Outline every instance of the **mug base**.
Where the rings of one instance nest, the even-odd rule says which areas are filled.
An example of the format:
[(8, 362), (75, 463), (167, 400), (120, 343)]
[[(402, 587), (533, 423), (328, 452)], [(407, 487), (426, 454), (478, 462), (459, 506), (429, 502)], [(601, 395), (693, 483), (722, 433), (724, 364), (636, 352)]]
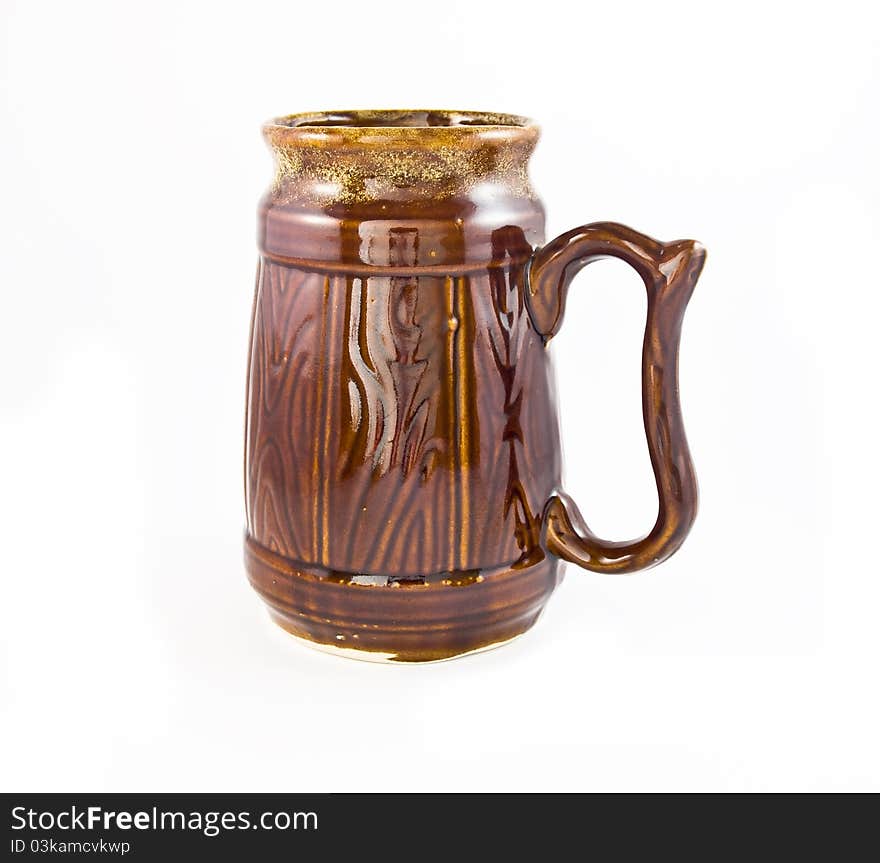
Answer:
[(285, 624), (284, 619), (276, 616), (270, 611), (270, 618), (283, 632), (279, 637), (291, 640), (304, 648), (339, 658), (378, 664), (435, 664), (491, 651), (515, 641), (523, 636), (525, 632), (495, 643), (475, 648), (469, 651), (435, 659), (415, 660), (401, 659), (397, 654), (346, 647), (339, 647), (333, 644), (325, 644), (307, 639), (290, 631)]
[(246, 537), (245, 558), (249, 581), (266, 604), (275, 623), (297, 639), (338, 656), (378, 662), (436, 662), (500, 646), (531, 629), (562, 575), (558, 559), (538, 551), (531, 559), (500, 567), (404, 578), (342, 572), (285, 558)]

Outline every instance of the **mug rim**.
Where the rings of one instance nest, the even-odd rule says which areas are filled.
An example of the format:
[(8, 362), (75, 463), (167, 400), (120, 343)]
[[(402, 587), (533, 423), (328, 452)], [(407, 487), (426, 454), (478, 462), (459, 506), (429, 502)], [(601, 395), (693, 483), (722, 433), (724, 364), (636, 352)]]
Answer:
[(262, 126), (263, 135), (273, 149), (350, 151), (362, 153), (373, 150), (472, 150), (487, 147), (502, 148), (518, 146), (530, 151), (540, 135), (539, 127), (528, 117), (513, 114), (479, 111), (408, 109), (357, 109), (298, 113), (273, 118)]
[(402, 130), (437, 130), (454, 131), (476, 129), (499, 128), (512, 130), (536, 128), (535, 122), (526, 116), (502, 112), (449, 109), (408, 109), (354, 109), (301, 112), (272, 118), (263, 125), (268, 128), (272, 127), (293, 130), (315, 130), (324, 129), (361, 131)]

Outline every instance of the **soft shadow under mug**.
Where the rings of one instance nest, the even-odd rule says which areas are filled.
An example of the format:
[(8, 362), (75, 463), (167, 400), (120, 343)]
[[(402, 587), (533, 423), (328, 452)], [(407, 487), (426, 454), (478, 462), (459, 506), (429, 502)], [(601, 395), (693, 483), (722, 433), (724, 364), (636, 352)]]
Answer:
[[(263, 127), (276, 162), (276, 176), (258, 211), (260, 253), (249, 356), (245, 458), (246, 564), (250, 580), (280, 627), (312, 644), (361, 658), (427, 662), (500, 644), (530, 629), (560, 579), (560, 558), (595, 572), (627, 573), (653, 566), (677, 551), (697, 514), (697, 489), (682, 422), (677, 381), (677, 356), (683, 314), (704, 262), (704, 250), (690, 239), (664, 244), (614, 222), (584, 225), (544, 245), (544, 212), (526, 174), (539, 129), (523, 117), (469, 112), (412, 110), (335, 112), (286, 116)], [(647, 318), (642, 357), (643, 419), (659, 497), (657, 521), (646, 537), (630, 542), (607, 542), (591, 532), (561, 485), (561, 463), (548, 343), (562, 323), (568, 286), (580, 268), (607, 255), (622, 259), (639, 272), (648, 293)]]

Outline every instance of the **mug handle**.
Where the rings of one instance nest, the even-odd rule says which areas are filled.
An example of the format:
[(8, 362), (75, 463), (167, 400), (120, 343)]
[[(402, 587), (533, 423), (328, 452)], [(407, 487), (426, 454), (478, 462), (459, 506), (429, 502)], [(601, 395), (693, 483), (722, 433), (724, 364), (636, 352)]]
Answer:
[(542, 527), (542, 544), (551, 553), (593, 572), (629, 573), (654, 566), (672, 555), (684, 541), (696, 517), (698, 496), (697, 484), (683, 425), (678, 388), (678, 353), (683, 315), (705, 262), (705, 249), (692, 239), (664, 244), (620, 224), (607, 222), (592, 224), (573, 229), (535, 251), (525, 267), (525, 295), (530, 317), (546, 343), (561, 327), (569, 284), (577, 272), (588, 264), (609, 256), (624, 260), (642, 276), (647, 292), (647, 316), (642, 355), (642, 401), (644, 425), (659, 498), (658, 516), (652, 529), (645, 537), (629, 542), (608, 542), (591, 533), (573, 501), (561, 491), (553, 495), (544, 508)]

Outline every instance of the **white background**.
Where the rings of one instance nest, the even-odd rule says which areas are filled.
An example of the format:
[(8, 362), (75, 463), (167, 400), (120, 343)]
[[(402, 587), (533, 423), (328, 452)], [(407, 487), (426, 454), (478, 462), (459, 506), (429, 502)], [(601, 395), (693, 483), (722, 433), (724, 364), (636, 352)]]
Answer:
[[(4, 0), (2, 7), (0, 417), (4, 790), (880, 790), (878, 668), (878, 242), (880, 238), (880, 25), (870, 3), (690, 3), (456, 2), (45, 3)], [(685, 321), (680, 380), (686, 423), (701, 484), (701, 513), (685, 548), (657, 571), (629, 577), (589, 575), (572, 568), (533, 633), (499, 651), (429, 667), (395, 667), (345, 661), (301, 648), (270, 624), (243, 571), (241, 470), (245, 357), (255, 262), (255, 206), (272, 173), (259, 124), (272, 115), (315, 109), (414, 106), (501, 110), (535, 116), (544, 128), (531, 175), (548, 208), (548, 238), (583, 222), (618, 219), (659, 238), (696, 237), (709, 248), (709, 260)], [(565, 327), (555, 344), (569, 489), (596, 531), (621, 540), (648, 530), (657, 509), (640, 416), (639, 355), (645, 302), (639, 278), (616, 261), (592, 266), (572, 290)]]

